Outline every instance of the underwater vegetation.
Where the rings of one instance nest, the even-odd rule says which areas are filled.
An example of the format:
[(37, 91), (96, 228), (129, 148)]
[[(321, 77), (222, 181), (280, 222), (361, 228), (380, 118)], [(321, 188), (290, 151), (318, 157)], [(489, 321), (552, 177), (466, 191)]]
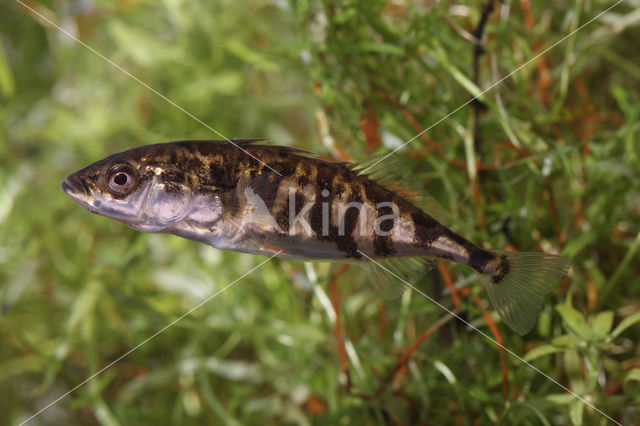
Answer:
[[(639, 416), (640, 388), (640, 141), (639, 3), (590, 1), (293, 1), (13, 1), (0, 6), (0, 424), (172, 424), (585, 424), (634, 423)], [(502, 321), (474, 269), (441, 259), (395, 299), (383, 297), (370, 286), (370, 275), (355, 265), (316, 263), (224, 251), (173, 236), (141, 232), (77, 207), (59, 188), (66, 175), (111, 154), (148, 144), (177, 140), (267, 138), (264, 144), (311, 150), (323, 161), (348, 162), (393, 153), (393, 164), (417, 188), (426, 189), (441, 207), (437, 219), (485, 251), (550, 252), (570, 259), (572, 267), (543, 300), (540, 316), (530, 332), (521, 336)]]

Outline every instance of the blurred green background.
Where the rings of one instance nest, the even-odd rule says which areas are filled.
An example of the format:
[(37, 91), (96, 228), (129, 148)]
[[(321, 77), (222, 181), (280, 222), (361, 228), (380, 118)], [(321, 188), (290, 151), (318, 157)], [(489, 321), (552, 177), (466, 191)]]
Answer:
[[(640, 59), (640, 1), (626, 0), (470, 105), (460, 109), (398, 153), (414, 182), (427, 187), (447, 212), (445, 224), (486, 248), (559, 252), (573, 259), (573, 271), (552, 293), (535, 330), (522, 338), (501, 324), (471, 269), (442, 261), (419, 285), (424, 291), (616, 420), (629, 425), (640, 416), (640, 253)], [(58, 1), (22, 1), (227, 137), (268, 137), (275, 143), (311, 149), (327, 159), (343, 160), (391, 151), (613, 4), (605, 1), (494, 1), (481, 44), (473, 37), (487, 1), (372, 0)], [(358, 268), (340, 270), (334, 265), (272, 260), (33, 419), (30, 424), (568, 424), (607, 424), (606, 418), (444, 312), (417, 292), (408, 291), (398, 300), (385, 300), (373, 291)], [(267, 258), (220, 251), (172, 236), (144, 234), (80, 209), (58, 189), (63, 176), (109, 154), (143, 144), (218, 136), (13, 0), (0, 4), (0, 424), (18, 424)], [(485, 53), (474, 58), (474, 46), (482, 44)]]

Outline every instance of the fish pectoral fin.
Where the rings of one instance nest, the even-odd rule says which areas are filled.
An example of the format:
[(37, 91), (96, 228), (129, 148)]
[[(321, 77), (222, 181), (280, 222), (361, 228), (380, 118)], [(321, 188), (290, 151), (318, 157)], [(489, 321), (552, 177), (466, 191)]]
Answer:
[(367, 274), (370, 283), (379, 294), (388, 299), (393, 299), (399, 297), (407, 289), (408, 285), (412, 286), (424, 275), (436, 265), (432, 260), (418, 257), (412, 257), (410, 258), (393, 258), (367, 261), (360, 264)]

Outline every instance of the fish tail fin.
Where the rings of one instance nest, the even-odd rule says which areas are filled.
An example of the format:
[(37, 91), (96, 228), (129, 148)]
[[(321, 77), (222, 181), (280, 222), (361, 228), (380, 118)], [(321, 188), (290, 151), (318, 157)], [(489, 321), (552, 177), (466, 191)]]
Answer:
[(543, 307), (546, 294), (559, 279), (567, 273), (571, 265), (569, 259), (557, 255), (535, 252), (526, 252), (520, 253), (495, 251), (494, 253), (500, 261), (495, 263), (496, 267), (483, 276), (483, 282), (493, 305), (502, 319), (508, 326), (519, 334), (524, 335), (532, 329)]

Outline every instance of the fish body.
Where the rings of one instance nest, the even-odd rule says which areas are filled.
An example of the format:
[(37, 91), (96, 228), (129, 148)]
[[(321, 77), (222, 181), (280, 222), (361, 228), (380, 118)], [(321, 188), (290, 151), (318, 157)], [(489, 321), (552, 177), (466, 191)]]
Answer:
[[(566, 272), (569, 265), (565, 258), (539, 253), (503, 253), (484, 250), (447, 228), (422, 209), (394, 183), (386, 184), (360, 171), (355, 164), (328, 162), (311, 156), (304, 151), (286, 147), (262, 145), (257, 139), (228, 141), (183, 141), (143, 146), (110, 156), (68, 176), (61, 185), (64, 192), (87, 210), (118, 220), (140, 231), (169, 233), (224, 249), (297, 259), (354, 262), (363, 265), (378, 265), (395, 276), (408, 277), (424, 269), (424, 265), (415, 259), (442, 258), (470, 266), (483, 276), (491, 299), (509, 326), (522, 333), (532, 328), (550, 284)], [(377, 270), (370, 276), (384, 288), (389, 277)]]

